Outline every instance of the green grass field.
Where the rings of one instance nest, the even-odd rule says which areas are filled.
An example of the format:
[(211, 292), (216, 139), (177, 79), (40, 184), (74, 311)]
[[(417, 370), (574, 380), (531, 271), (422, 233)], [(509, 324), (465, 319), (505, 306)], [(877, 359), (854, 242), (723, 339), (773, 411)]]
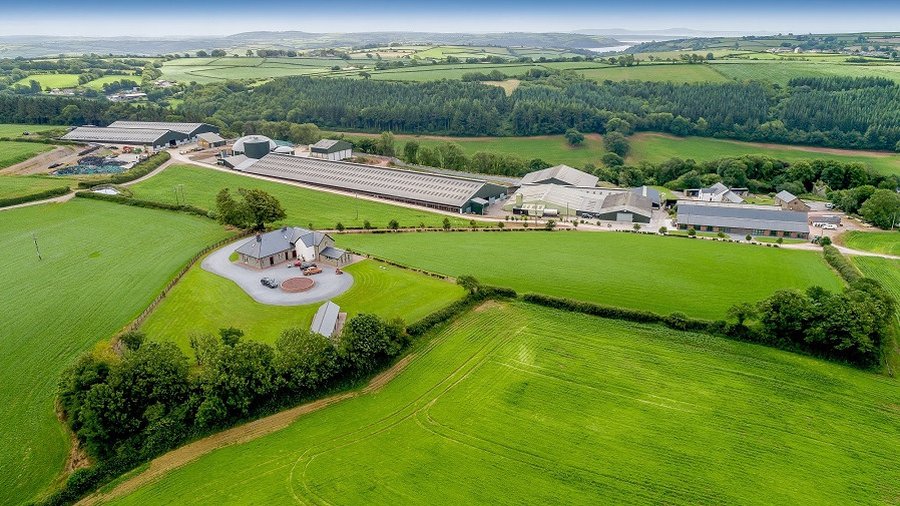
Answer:
[[(893, 260), (875, 257), (853, 256), (852, 261), (862, 272), (866, 276), (877, 280), (893, 295), (896, 300), (900, 301), (900, 260)], [(900, 371), (900, 306), (896, 311), (896, 322), (893, 343), (889, 343), (886, 352), (886, 370), (894, 371), (895, 375)]]
[(138, 76), (128, 75), (108, 75), (92, 80), (81, 86), (93, 89), (98, 91), (102, 91), (103, 85), (124, 80), (129, 80), (137, 82), (139, 85), (142, 79)]
[(712, 68), (726, 78), (744, 81), (749, 80), (767, 81), (786, 86), (791, 78), (798, 77), (832, 77), (836, 76), (857, 77), (883, 77), (900, 82), (900, 65), (869, 65), (849, 64), (842, 61), (838, 62), (830, 61), (801, 62), (785, 61), (770, 61), (742, 62), (729, 61), (713, 64)]
[[(69, 439), (54, 413), (54, 397), (59, 374), (82, 352), (117, 332), (148, 305), (177, 270), (197, 251), (227, 235), (222, 227), (209, 220), (172, 212), (156, 211), (81, 199), (64, 204), (34, 206), (0, 213), (0, 254), (3, 258), (0, 298), (0, 435), (0, 504), (23, 504), (44, 491), (63, 470), (69, 447)], [(33, 237), (37, 239), (44, 260), (37, 259)]]
[(846, 246), (854, 249), (898, 256), (900, 256), (900, 231), (876, 232), (850, 231), (841, 236), (840, 241)]
[[(198, 264), (191, 269), (144, 324), (142, 329), (153, 339), (174, 341), (190, 354), (189, 337), (196, 333), (215, 333), (221, 328), (234, 326), (241, 329), (252, 339), (273, 343), (285, 328), (296, 326), (308, 327), (315, 312), (321, 303), (304, 306), (274, 306), (257, 303), (239, 287), (229, 280), (203, 270)], [(385, 318), (402, 318), (408, 323), (415, 321), (463, 296), (463, 289), (452, 283), (368, 260), (346, 267), (345, 271), (354, 277), (354, 283), (349, 291), (333, 300), (350, 316), (363, 312), (377, 314)]]
[(631, 147), (627, 162), (635, 164), (641, 162), (658, 163), (675, 157), (700, 161), (751, 154), (765, 155), (791, 162), (800, 160), (827, 159), (845, 162), (863, 162), (875, 171), (885, 174), (900, 174), (900, 154), (883, 153), (879, 152), (832, 149), (819, 149), (811, 147), (754, 143), (699, 137), (689, 137), (681, 138), (657, 133), (639, 133), (630, 137)]
[(0, 123), (0, 137), (18, 137), (27, 131), (33, 133), (46, 131), (54, 129), (65, 128), (60, 126), (50, 125), (15, 124), (8, 124)]
[(670, 81), (675, 83), (696, 82), (726, 82), (728, 78), (717, 72), (707, 65), (664, 64), (656, 65), (640, 65), (632, 67), (612, 67), (575, 70), (585, 77), (597, 81), (611, 80), (615, 81), (636, 80), (662, 82)]
[(29, 142), (22, 142), (0, 141), (0, 169), (2, 169), (29, 159), (38, 154), (52, 150), (54, 146), (46, 144)]
[[(445, 216), (441, 215), (357, 198), (267, 181), (205, 168), (189, 166), (174, 166), (146, 181), (131, 187), (135, 198), (175, 203), (175, 186), (182, 185), (183, 193), (188, 203), (208, 209), (215, 209), (215, 196), (223, 188), (230, 188), (233, 192), (240, 188), (257, 188), (267, 191), (279, 199), (287, 214), (286, 224), (305, 227), (331, 229), (339, 222), (348, 227), (361, 227), (366, 219), (375, 227), (386, 228), (390, 220), (395, 219), (404, 227), (412, 227), (424, 223), (431, 226), (440, 226)], [(467, 225), (470, 219), (450, 218), (456, 225)]]
[(26, 176), (14, 176), (0, 175), (0, 199), (25, 196), (52, 189), (70, 186), (71, 181), (63, 178)]
[(508, 232), (502, 233), (466, 232), (456, 233), (355, 234), (338, 237), (338, 245), (446, 275), (473, 275), (485, 283), (513, 288), (521, 292), (536, 292), (611, 305), (652, 311), (665, 314), (675, 311), (702, 318), (722, 319), (730, 306), (737, 302), (761, 300), (780, 288), (804, 288), (815, 283), (836, 291), (841, 284), (818, 253), (725, 243), (610, 232)]
[[(416, 140), (420, 145), (433, 147), (451, 142), (459, 145), (467, 156), (471, 156), (478, 152), (487, 152), (507, 154), (526, 160), (538, 158), (552, 164), (565, 164), (576, 167), (583, 167), (586, 163), (601, 164), (600, 158), (605, 151), (602, 142), (602, 138), (597, 134), (589, 134), (585, 136), (585, 142), (579, 147), (571, 147), (562, 135), (527, 137), (453, 137), (404, 135), (396, 134), (397, 148), (400, 153), (407, 141)], [(345, 132), (347, 138), (362, 137), (363, 134)], [(377, 137), (373, 133), (368, 137)]]
[(31, 80), (37, 81), (40, 85), (42, 89), (51, 88), (73, 88), (78, 86), (79, 82), (79, 74), (33, 74), (13, 84), (28, 86)]
[(176, 503), (190, 496), (192, 504), (426, 504), (438, 497), (446, 504), (888, 504), (900, 495), (900, 468), (895, 464), (900, 447), (900, 384), (897, 380), (773, 349), (657, 327), (605, 320), (518, 304), (491, 304), (468, 314), (432, 335), (406, 369), (377, 393), (358, 396), (301, 417), (290, 426), (259, 439), (216, 450), (174, 470), (114, 503), (134, 505)]

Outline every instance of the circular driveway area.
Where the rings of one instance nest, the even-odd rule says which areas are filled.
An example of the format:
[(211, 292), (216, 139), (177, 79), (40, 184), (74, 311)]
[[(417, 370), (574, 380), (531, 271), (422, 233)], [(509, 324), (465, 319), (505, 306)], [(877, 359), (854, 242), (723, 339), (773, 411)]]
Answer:
[[(316, 263), (323, 272), (312, 277), (316, 283), (311, 289), (297, 293), (287, 293), (280, 288), (281, 283), (290, 278), (302, 276), (301, 270), (290, 263), (284, 263), (262, 270), (258, 270), (231, 262), (229, 258), (237, 248), (249, 239), (245, 238), (220, 248), (209, 255), (201, 263), (202, 269), (233, 281), (255, 300), (264, 304), (286, 306), (304, 305), (329, 300), (347, 291), (353, 284), (353, 277), (347, 273), (336, 275), (334, 267), (320, 263)], [(264, 277), (272, 277), (279, 283), (279, 288), (272, 289), (262, 285), (260, 281)]]

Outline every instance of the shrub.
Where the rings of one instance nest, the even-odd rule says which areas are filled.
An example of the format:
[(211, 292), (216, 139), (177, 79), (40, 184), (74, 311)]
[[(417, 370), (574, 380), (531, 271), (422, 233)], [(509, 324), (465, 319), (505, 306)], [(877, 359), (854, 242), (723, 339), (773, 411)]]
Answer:
[(693, 237), (695, 237), (697, 232), (696, 232), (695, 228), (691, 227), (688, 230), (688, 236)]
[(373, 228), (369, 220), (365, 220), (363, 224), (363, 228), (366, 230), (369, 230)]
[(400, 226), (398, 221), (394, 219), (391, 219), (387, 227), (391, 230), (395, 230), (399, 229)]
[(658, 231), (658, 233), (662, 235), (666, 235), (668, 231), (667, 227), (663, 226), (661, 226)]
[(338, 222), (335, 227), (338, 232), (341, 232), (345, 230), (345, 226), (340, 222)]
[(823, 245), (823, 255), (828, 264), (840, 275), (843, 280), (849, 284), (855, 282), (863, 277), (859, 270), (849, 261), (840, 252), (837, 248), (831, 245)]

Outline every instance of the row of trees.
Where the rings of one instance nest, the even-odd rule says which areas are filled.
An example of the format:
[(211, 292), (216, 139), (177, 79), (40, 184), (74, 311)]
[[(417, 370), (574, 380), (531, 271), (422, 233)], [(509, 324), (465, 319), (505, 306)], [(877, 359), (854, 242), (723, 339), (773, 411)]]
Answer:
[(124, 451), (150, 446), (157, 450), (167, 449), (195, 434), (252, 416), (264, 410), (318, 394), (328, 387), (369, 374), (403, 349), (409, 340), (402, 321), (385, 321), (373, 315), (361, 314), (348, 320), (337, 345), (327, 337), (299, 328), (286, 329), (273, 346), (244, 338), (242, 330), (231, 328), (220, 329), (219, 336), (203, 335), (191, 337), (193, 357), (189, 359), (175, 344), (146, 341), (141, 333), (130, 333), (121, 337), (121, 354), (87, 353), (62, 375), (59, 385), (59, 398), (68, 423), (90, 454), (102, 460)]

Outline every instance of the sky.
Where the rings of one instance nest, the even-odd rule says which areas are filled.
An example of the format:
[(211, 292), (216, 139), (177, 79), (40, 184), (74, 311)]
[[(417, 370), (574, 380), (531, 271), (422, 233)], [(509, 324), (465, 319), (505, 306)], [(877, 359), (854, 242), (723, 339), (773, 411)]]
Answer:
[(343, 0), (339, 2), (272, 0), (149, 0), (45, 0), (29, 2), (0, 0), (0, 35), (132, 36), (155, 37), (219, 35), (260, 30), (274, 31), (293, 30), (312, 32), (410, 31), (479, 32), (522, 31), (540, 32), (611, 28), (646, 30), (676, 28), (719, 31), (809, 33), (900, 30), (900, 0), (756, 0), (752, 2), (711, 0), (631, 0), (614, 2), (603, 0), (418, 0)]

